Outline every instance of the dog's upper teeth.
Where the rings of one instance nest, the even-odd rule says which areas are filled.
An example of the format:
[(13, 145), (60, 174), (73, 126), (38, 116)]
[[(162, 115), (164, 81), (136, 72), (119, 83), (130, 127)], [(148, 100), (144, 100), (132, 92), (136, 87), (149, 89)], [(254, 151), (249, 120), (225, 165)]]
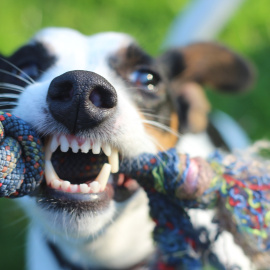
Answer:
[(77, 153), (79, 151), (79, 147), (78, 143), (76, 139), (73, 139), (70, 146), (71, 146), (72, 151), (75, 153)]
[(67, 152), (69, 148), (69, 143), (66, 137), (67, 136), (61, 135), (59, 140), (60, 144), (60, 148), (62, 152)]
[(100, 152), (101, 144), (100, 143), (96, 141), (97, 142), (94, 142), (92, 146), (92, 150), (93, 154), (99, 154)]
[(102, 147), (102, 149), (105, 155), (110, 156), (111, 154), (111, 149), (110, 145), (106, 144), (103, 144)]
[(50, 145), (50, 148), (51, 152), (55, 152), (59, 145), (58, 141), (57, 140), (57, 136), (54, 135), (52, 138)]
[(111, 164), (111, 172), (113, 173), (117, 173), (119, 169), (119, 158), (118, 151), (116, 149), (112, 149), (111, 155), (110, 155), (108, 159), (109, 159), (109, 163)]
[(82, 144), (80, 148), (81, 148), (82, 153), (88, 153), (91, 148), (91, 144), (89, 139), (86, 139), (84, 143)]

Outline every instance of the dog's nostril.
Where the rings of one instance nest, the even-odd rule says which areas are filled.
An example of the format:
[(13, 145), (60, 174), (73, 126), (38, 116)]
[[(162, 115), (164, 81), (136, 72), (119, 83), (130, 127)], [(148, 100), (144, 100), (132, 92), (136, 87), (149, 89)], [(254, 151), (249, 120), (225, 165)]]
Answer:
[(89, 96), (89, 99), (93, 105), (99, 108), (103, 108), (107, 109), (112, 108), (116, 106), (116, 100), (117, 102), (115, 95), (108, 89), (101, 86), (96, 86), (91, 92)]
[(68, 101), (72, 99), (74, 91), (74, 86), (72, 82), (70, 81), (63, 81), (65, 82), (60, 82), (55, 84), (55, 91), (52, 92), (50, 97), (51, 97), (52, 100), (65, 101), (63, 102)]

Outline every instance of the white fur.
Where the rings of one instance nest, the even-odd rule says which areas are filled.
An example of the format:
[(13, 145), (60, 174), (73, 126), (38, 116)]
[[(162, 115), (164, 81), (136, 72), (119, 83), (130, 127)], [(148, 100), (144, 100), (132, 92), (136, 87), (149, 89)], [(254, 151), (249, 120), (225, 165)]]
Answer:
[[(65, 256), (74, 263), (79, 263), (83, 266), (93, 267), (98, 266), (121, 268), (142, 260), (154, 250), (151, 235), (153, 225), (149, 217), (146, 196), (141, 190), (131, 200), (124, 203), (117, 203), (112, 201), (106, 210), (96, 213), (85, 213), (82, 217), (77, 218), (64, 212), (49, 211), (38, 206), (34, 198), (23, 198), (21, 202), (33, 220), (33, 227), (29, 236), (28, 262), (30, 261), (29, 269), (41, 269), (38, 262), (51, 261), (51, 257), (42, 238), (47, 237), (56, 242)], [(127, 35), (115, 33), (106, 33), (87, 37), (73, 30), (49, 28), (38, 33), (31, 42), (41, 42), (50, 50), (51, 54), (57, 57), (56, 63), (45, 72), (37, 82), (26, 87), (19, 100), (18, 106), (14, 109), (14, 113), (30, 123), (39, 131), (45, 133), (55, 132), (55, 129), (47, 128), (58, 125), (52, 117), (44, 112), (48, 107), (46, 100), (48, 89), (51, 82), (55, 77), (72, 70), (86, 70), (95, 72), (107, 79), (115, 88), (118, 96), (117, 113), (117, 120), (108, 134), (104, 134), (102, 140), (107, 141), (119, 148), (124, 155), (134, 156), (145, 151), (156, 152), (156, 148), (144, 130), (140, 117), (136, 109), (125, 92), (124, 84), (108, 66), (107, 60), (109, 56), (131, 43), (132, 39)], [(43, 269), (58, 269), (56, 264), (52, 264)], [(39, 242), (35, 239), (41, 230), (45, 236), (39, 236)], [(88, 136), (96, 136), (94, 133)]]
[[(28, 214), (33, 218), (33, 222), (30, 228), (28, 238), (27, 260), (28, 264), (28, 270), (41, 270), (46, 269), (55, 270), (59, 269), (58, 263), (52, 256), (51, 252), (48, 248), (45, 239), (47, 238), (59, 246), (64, 255), (68, 258), (70, 262), (86, 267), (87, 266), (96, 267), (123, 268), (142, 260), (148, 255), (150, 255), (154, 250), (151, 234), (154, 225), (150, 220), (147, 206), (147, 199), (144, 192), (141, 190), (125, 203), (113, 203), (118, 217), (114, 222), (110, 222), (110, 226), (99, 235), (89, 234), (84, 236), (80, 234), (80, 237), (72, 237), (64, 230), (51, 231), (54, 227), (49, 228), (44, 223), (47, 217), (42, 216), (42, 213), (30, 210)], [(89, 222), (93, 224), (93, 220), (88, 219), (84, 221), (85, 225)], [(65, 226), (72, 226), (72, 224), (67, 222)], [(27, 199), (21, 199), (25, 205)], [(87, 232), (87, 226), (85, 226), (84, 231)], [(90, 223), (88, 227), (92, 227)]]
[[(113, 200), (105, 211), (94, 214), (90, 213), (75, 221), (71, 215), (71, 217), (65, 213), (57, 213), (39, 208), (33, 198), (24, 198), (20, 201), (28, 211), (33, 220), (32, 228), (30, 228), (28, 252), (28, 270), (59, 270), (58, 265), (44, 241), (44, 237), (48, 237), (60, 247), (62, 253), (73, 263), (78, 263), (82, 266), (118, 268), (126, 267), (143, 259), (153, 251), (151, 232), (153, 228), (153, 224), (148, 216), (147, 200), (145, 194), (141, 191), (124, 203), (115, 203)], [(118, 97), (117, 120), (109, 134), (104, 134), (102, 141), (108, 141), (119, 148), (124, 155), (134, 156), (146, 151), (154, 153), (156, 148), (152, 141), (145, 132), (136, 108), (129, 100), (128, 94), (124, 90), (124, 84), (113, 71), (108, 68), (106, 60), (111, 55), (121, 48), (125, 47), (133, 41), (128, 35), (114, 33), (106, 33), (87, 37), (73, 30), (62, 28), (49, 28), (38, 33), (31, 42), (41, 42), (50, 50), (51, 54), (57, 56), (57, 62), (43, 74), (37, 83), (28, 86), (21, 95), (18, 106), (14, 109), (14, 114), (31, 123), (39, 132), (50, 133), (47, 126), (53, 126), (56, 121), (43, 112), (48, 108), (46, 101), (47, 94), (50, 83), (55, 77), (72, 70), (86, 70), (98, 73), (106, 79), (115, 87)], [(205, 156), (213, 150), (212, 146), (205, 134), (195, 136), (185, 136), (181, 139), (180, 150), (195, 155)], [(228, 248), (226, 259), (223, 255), (224, 263), (231, 258), (235, 259), (235, 254), (243, 263), (244, 267), (249, 264), (244, 255), (236, 252), (233, 248)], [(198, 226), (207, 220), (206, 225), (212, 229), (211, 214), (207, 213), (204, 217), (197, 218), (192, 214), (193, 221)], [(230, 242), (230, 247), (234, 244), (227, 236), (217, 242), (215, 248), (219, 256), (223, 253), (223, 239)], [(193, 210), (193, 214), (199, 210)]]

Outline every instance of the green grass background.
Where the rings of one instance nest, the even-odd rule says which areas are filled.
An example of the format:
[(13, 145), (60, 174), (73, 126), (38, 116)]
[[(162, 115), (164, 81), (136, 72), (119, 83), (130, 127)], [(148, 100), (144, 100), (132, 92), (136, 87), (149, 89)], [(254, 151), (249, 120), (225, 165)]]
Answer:
[[(22, 1), (14, 0), (0, 0), (0, 52), (7, 55), (11, 53), (19, 46), (26, 41), (39, 29), (48, 26), (62, 26), (75, 28), (85, 34), (90, 34), (102, 31), (117, 31), (126, 32), (134, 36), (146, 51), (150, 52), (154, 55), (158, 55), (160, 46), (173, 19), (188, 1), (184, 0), (169, 0), (165, 1), (147, 0), (76, 0), (26, 0)], [(255, 64), (257, 71), (257, 82), (251, 92), (245, 95), (235, 96), (221, 95), (210, 91), (207, 93), (214, 107), (222, 110), (232, 115), (247, 132), (252, 139), (269, 138), (269, 125), (270, 108), (269, 104), (270, 96), (270, 45), (269, 41), (270, 31), (269, 0), (247, 0), (217, 39), (249, 58)], [(25, 265), (24, 256), (25, 245), (24, 241), (27, 222), (16, 204), (10, 200), (0, 199), (0, 270), (9, 270), (24, 269)]]

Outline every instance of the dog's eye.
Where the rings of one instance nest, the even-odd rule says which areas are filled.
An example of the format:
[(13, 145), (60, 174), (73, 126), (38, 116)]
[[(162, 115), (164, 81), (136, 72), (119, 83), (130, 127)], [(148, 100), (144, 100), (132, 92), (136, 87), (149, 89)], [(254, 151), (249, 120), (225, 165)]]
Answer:
[(34, 79), (38, 78), (39, 74), (39, 70), (37, 64), (32, 62), (21, 65), (18, 65), (18, 69), (13, 69), (13, 74), (15, 74), (25, 79), (28, 79), (30, 76), (33, 80)]
[(130, 74), (130, 78), (129, 76), (130, 81), (138, 87), (142, 88), (146, 90), (155, 91), (155, 86), (157, 86), (160, 81), (160, 77), (159, 74), (151, 70), (147, 69), (138, 69)]

